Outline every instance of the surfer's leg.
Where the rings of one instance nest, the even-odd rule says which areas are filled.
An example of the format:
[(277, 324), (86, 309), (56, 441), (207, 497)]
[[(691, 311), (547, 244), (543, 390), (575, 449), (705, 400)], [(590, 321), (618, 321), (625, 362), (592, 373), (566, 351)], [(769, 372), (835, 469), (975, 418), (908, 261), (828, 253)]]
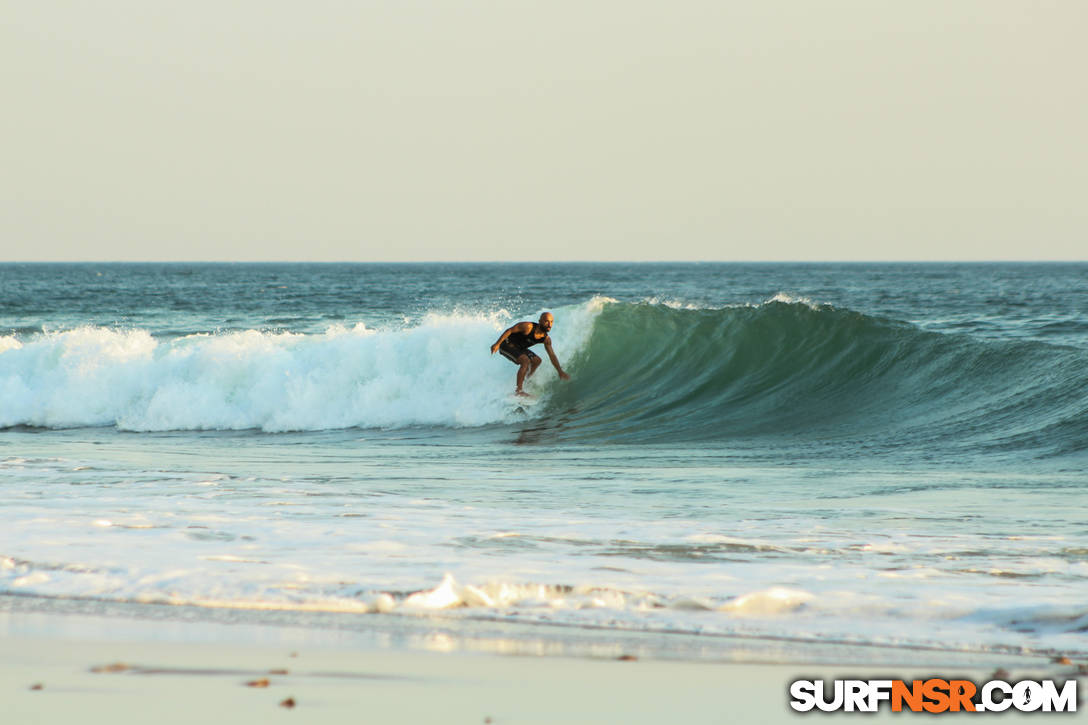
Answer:
[(529, 362), (530, 367), (526, 377), (530, 379), (542, 362), (542, 359), (531, 352), (526, 352), (530, 359)]
[(516, 384), (516, 394), (524, 394), (523, 389), (524, 381), (530, 368), (530, 360), (528, 354), (522, 354), (517, 360), (519, 367)]

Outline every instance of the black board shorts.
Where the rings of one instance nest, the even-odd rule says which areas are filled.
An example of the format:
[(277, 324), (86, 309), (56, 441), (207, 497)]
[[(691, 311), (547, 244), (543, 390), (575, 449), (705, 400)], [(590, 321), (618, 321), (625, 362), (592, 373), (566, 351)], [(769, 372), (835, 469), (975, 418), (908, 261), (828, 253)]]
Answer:
[(521, 348), (504, 342), (499, 349), (500, 354), (515, 364), (520, 364), (517, 359), (522, 355), (527, 355), (531, 363), (535, 362), (539, 363), (541, 359), (533, 352), (527, 348)]

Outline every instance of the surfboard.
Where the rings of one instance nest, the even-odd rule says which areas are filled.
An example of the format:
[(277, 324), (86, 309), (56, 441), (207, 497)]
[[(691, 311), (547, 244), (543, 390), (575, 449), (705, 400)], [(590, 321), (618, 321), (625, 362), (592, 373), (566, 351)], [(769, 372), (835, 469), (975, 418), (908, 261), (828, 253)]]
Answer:
[(514, 413), (525, 413), (540, 402), (539, 398), (535, 396), (520, 396), (515, 394), (510, 396), (508, 399), (514, 407)]

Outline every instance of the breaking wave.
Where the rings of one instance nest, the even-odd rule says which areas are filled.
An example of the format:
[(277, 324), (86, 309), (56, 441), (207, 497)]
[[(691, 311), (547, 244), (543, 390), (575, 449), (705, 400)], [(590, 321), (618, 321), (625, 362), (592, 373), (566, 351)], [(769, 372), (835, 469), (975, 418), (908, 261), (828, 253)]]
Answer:
[[(780, 295), (760, 305), (702, 309), (656, 301), (631, 305), (600, 297), (557, 311), (555, 348), (574, 377), (570, 384), (558, 384), (547, 362), (532, 383), (547, 402), (531, 409), (534, 418), (566, 440), (634, 442), (722, 441), (760, 438), (880, 440), (882, 445), (957, 445), (985, 449), (1034, 449), (1049, 456), (1088, 449), (1088, 354), (1083, 350), (1033, 341), (987, 341), (968, 336), (924, 331), (912, 325)], [(525, 422), (509, 397), (515, 368), (487, 348), (512, 318), (502, 311), (488, 314), (430, 314), (418, 325), (397, 329), (335, 327), (320, 335), (251, 331), (160, 339), (144, 331), (89, 327), (0, 339), (0, 426), (113, 426), (132, 431), (253, 429), (285, 431), (422, 426), (468, 427)]]

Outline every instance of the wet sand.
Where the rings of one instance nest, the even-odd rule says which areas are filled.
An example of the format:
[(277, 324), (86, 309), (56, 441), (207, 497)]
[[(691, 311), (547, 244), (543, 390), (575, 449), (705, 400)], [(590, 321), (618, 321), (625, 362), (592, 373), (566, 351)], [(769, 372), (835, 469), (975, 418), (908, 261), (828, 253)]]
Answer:
[[(693, 662), (626, 657), (542, 657), (310, 645), (293, 647), (235, 637), (221, 641), (179, 641), (178, 624), (166, 640), (149, 637), (145, 622), (126, 635), (102, 639), (72, 633), (74, 620), (60, 615), (6, 615), (0, 647), (0, 681), (5, 723), (132, 723), (153, 724), (302, 722), (311, 723), (633, 723), (793, 723), (807, 716), (789, 710), (788, 683), (798, 678), (933, 676), (954, 674), (978, 681), (989, 679), (994, 670), (952, 668), (942, 672), (867, 666)], [(1040, 662), (1038, 667), (1011, 673), (1015, 676), (1057, 675), (1071, 668)], [(874, 714), (840, 713), (831, 716), (871, 720)], [(194, 640), (207, 636), (207, 629), (193, 625)], [(1003, 722), (1031, 716), (1006, 712)], [(910, 717), (881, 711), (875, 718)], [(53, 624), (54, 635), (42, 632)]]

